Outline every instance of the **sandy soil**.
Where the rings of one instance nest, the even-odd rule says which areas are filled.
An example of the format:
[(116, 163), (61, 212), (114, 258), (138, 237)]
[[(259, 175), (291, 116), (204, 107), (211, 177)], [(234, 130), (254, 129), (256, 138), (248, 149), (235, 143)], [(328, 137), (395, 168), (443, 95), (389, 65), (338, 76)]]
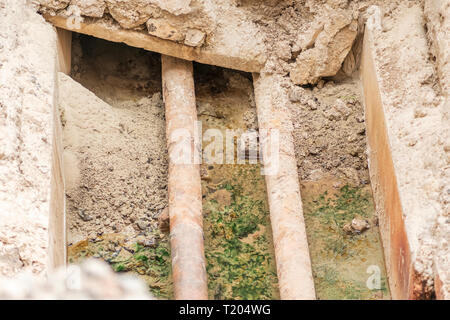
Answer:
[(294, 128), (295, 149), (298, 163), (299, 176), (301, 180), (319, 180), (328, 172), (338, 179), (349, 181), (353, 185), (364, 185), (369, 183), (366, 149), (364, 116), (364, 110), (361, 100), (359, 82), (355, 79), (350, 79), (340, 82), (328, 81), (322, 89), (305, 89), (294, 85), (290, 90), (289, 97), (292, 103), (289, 108)]
[(167, 168), (164, 117), (164, 111), (160, 91), (159, 59), (140, 50), (96, 40), (89, 42), (85, 37), (74, 41), (73, 77), (95, 93), (93, 93), (65, 75), (60, 74), (60, 103), (64, 140), (64, 160), (66, 180), (68, 239), (69, 245), (86, 238), (94, 238), (102, 233), (123, 232), (134, 234), (156, 228), (157, 218), (167, 204)]

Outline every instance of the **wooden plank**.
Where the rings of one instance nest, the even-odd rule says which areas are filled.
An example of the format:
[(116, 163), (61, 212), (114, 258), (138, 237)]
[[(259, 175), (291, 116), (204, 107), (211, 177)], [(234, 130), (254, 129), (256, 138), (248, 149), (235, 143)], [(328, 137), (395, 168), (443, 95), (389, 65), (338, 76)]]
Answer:
[(393, 299), (407, 299), (412, 298), (412, 287), (413, 277), (410, 247), (407, 237), (398, 187), (391, 151), (386, 123), (385, 114), (376, 72), (374, 61), (371, 29), (366, 27), (363, 49), (361, 69), (365, 103), (366, 126), (369, 149), (369, 167), (372, 185), (377, 207), (381, 207), (379, 221), (389, 279), (389, 283)]

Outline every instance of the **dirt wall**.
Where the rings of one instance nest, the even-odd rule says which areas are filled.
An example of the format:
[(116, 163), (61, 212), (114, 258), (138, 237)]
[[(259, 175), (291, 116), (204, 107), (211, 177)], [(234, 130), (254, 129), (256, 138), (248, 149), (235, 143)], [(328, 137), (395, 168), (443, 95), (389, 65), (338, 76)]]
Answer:
[(55, 30), (22, 1), (0, 1), (0, 32), (1, 36), (0, 51), (0, 101), (1, 107), (0, 133), (3, 142), (0, 153), (0, 273), (11, 276), (23, 271), (29, 271), (42, 276), (54, 264), (49, 250), (49, 226), (51, 199), (52, 151), (54, 121), (53, 117), (57, 91), (56, 85), (57, 55)]

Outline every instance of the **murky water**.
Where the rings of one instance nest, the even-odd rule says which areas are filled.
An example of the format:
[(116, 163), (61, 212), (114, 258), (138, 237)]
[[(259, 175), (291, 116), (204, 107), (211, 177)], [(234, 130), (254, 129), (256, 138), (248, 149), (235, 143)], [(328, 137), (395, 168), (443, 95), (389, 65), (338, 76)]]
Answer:
[(173, 298), (173, 294), (171, 272), (170, 247), (168, 238), (165, 234), (159, 233), (157, 239), (153, 245), (141, 244), (139, 239), (128, 237), (124, 234), (114, 233), (116, 234), (106, 234), (94, 239), (86, 239), (68, 248), (69, 263), (78, 263), (87, 258), (91, 257), (101, 259), (109, 263), (115, 272), (128, 273), (137, 276), (147, 283), (150, 292), (158, 298), (167, 299)]
[[(301, 188), (306, 226), (317, 298), (322, 300), (337, 299), (359, 299), (369, 300), (390, 299), (390, 294), (387, 281), (381, 241), (370, 186), (352, 188), (343, 181), (336, 181), (330, 178), (312, 182), (303, 182)], [(355, 218), (370, 228), (361, 232), (348, 227)]]
[[(210, 299), (279, 299), (276, 270), (264, 177), (260, 173), (260, 166), (256, 164), (213, 164), (203, 163), (201, 166), (202, 178), (205, 248)], [(209, 129), (219, 129), (225, 138), (225, 129), (247, 129), (248, 125), (244, 120), (249, 111), (255, 113), (255, 107), (251, 105), (252, 93), (251, 81), (237, 73), (226, 71), (224, 75), (228, 82), (220, 92), (217, 83), (196, 82), (197, 90), (196, 94), (199, 119), (202, 123), (202, 133)], [(210, 144), (203, 142), (203, 151)]]

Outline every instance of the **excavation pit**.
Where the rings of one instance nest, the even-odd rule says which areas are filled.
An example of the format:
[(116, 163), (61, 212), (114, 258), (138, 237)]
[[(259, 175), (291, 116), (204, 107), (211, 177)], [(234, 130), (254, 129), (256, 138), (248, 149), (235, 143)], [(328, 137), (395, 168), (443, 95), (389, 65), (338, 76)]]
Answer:
[[(84, 35), (73, 34), (71, 55), (71, 79), (60, 73), (60, 109), (64, 140), (68, 258), (70, 264), (92, 256), (108, 261), (116, 271), (138, 274), (146, 281), (154, 295), (161, 298), (173, 298), (169, 233), (160, 230), (158, 218), (167, 206), (167, 164), (166, 127), (162, 97), (161, 60), (158, 54)], [(240, 134), (247, 132), (257, 140), (259, 127), (251, 74), (194, 63), (195, 94), (198, 119), (201, 123), (203, 160), (201, 167), (206, 267), (208, 278), (208, 295), (210, 299), (280, 299), (279, 287), (265, 176), (261, 174), (261, 152), (258, 147), (243, 148), (239, 143)], [(311, 167), (305, 166), (299, 173), (309, 246), (317, 298), (322, 299), (386, 299), (390, 297), (377, 225), (368, 180), (360, 179), (355, 188), (345, 185), (355, 183), (344, 174), (311, 181), (301, 174), (318, 175)], [(233, 163), (229, 164), (224, 153), (220, 163), (211, 162), (221, 153), (210, 152), (217, 138), (207, 133), (212, 128), (222, 133), (222, 144), (226, 153), (229, 146), (233, 147)], [(370, 229), (359, 234), (347, 234), (342, 227), (354, 219), (370, 219)], [(380, 275), (379, 287), (370, 289), (366, 281), (372, 272)], [(363, 157), (353, 161), (360, 166), (363, 178), (367, 176), (367, 160)], [(293, 131), (297, 158), (303, 159), (297, 148), (304, 140)], [(227, 130), (238, 130), (231, 144), (227, 145)], [(315, 159), (320, 167), (322, 160), (313, 150), (306, 161)], [(350, 95), (345, 97), (331, 96), (327, 101), (337, 99), (361, 100)], [(343, 201), (350, 202), (351, 209), (336, 205)], [(316, 140), (307, 146), (313, 149), (321, 147)], [(327, 221), (323, 221), (323, 206), (327, 206)], [(298, 126), (300, 117), (292, 119), (294, 127)], [(364, 132), (356, 128), (360, 131), (358, 139), (364, 139)], [(358, 110), (351, 118), (357, 122)], [(343, 213), (347, 220), (338, 218)], [(339, 246), (331, 249), (332, 242)], [(324, 245), (324, 239), (331, 241)]]

